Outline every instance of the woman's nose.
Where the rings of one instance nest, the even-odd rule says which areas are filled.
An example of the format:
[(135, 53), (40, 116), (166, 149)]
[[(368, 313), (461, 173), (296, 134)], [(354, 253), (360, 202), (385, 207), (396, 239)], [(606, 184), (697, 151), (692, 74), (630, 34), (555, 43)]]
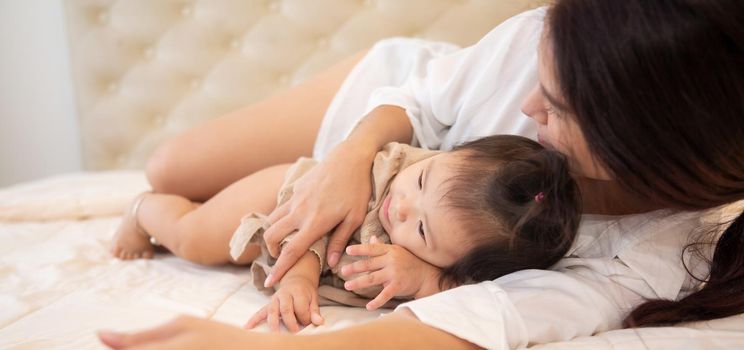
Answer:
[(546, 110), (544, 106), (543, 96), (541, 91), (539, 85), (536, 85), (528, 95), (523, 102), (521, 108), (522, 112), (529, 117), (533, 119), (538, 123), (543, 125), (547, 123), (547, 115)]

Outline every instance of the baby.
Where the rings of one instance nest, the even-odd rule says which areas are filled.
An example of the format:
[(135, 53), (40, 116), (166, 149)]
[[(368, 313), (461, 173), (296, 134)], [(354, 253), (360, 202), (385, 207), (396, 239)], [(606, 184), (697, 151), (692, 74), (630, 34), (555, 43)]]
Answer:
[[(376, 156), (372, 171), (373, 187), (367, 215), (362, 225), (355, 233), (350, 244), (367, 244), (364, 256), (376, 256), (382, 250), (397, 249), (401, 258), (411, 254), (422, 261), (441, 269), (438, 285), (442, 289), (462, 284), (494, 279), (517, 270), (547, 268), (559, 260), (572, 244), (580, 217), (579, 194), (563, 157), (556, 152), (545, 149), (536, 142), (519, 136), (500, 135), (487, 137), (464, 144), (448, 152), (429, 151), (395, 143), (389, 144)], [(360, 259), (347, 253), (331, 271), (324, 262), (326, 239), (318, 241), (283, 277), (277, 290), (263, 288), (263, 282), (273, 262), (263, 243), (262, 233), (271, 224), (263, 214), (251, 213), (243, 218), (230, 243), (230, 254), (233, 262), (251, 263), (254, 283), (260, 289), (273, 294), (272, 300), (247, 323), (249, 328), (266, 319), (275, 330), (280, 318), (292, 330), (297, 330), (297, 320), (304, 324), (323, 322), (317, 306), (343, 304), (370, 308), (391, 307), (412, 296), (382, 297), (382, 287), (356, 274), (349, 273), (349, 265)], [(286, 173), (284, 182), (278, 193), (277, 207), (290, 198), (294, 181), (316, 164), (312, 159), (301, 158)], [(380, 269), (384, 267), (379, 258), (371, 257), (368, 264)], [(259, 248), (260, 254), (251, 253), (249, 262), (245, 252)]]

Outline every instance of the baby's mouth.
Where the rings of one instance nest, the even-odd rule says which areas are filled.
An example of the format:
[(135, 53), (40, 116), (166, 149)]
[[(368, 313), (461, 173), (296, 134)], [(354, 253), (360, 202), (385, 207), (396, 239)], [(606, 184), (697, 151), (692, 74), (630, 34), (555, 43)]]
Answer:
[(389, 217), (389, 208), (391, 200), (391, 195), (388, 193), (384, 201), (381, 210), (382, 208), (384, 218), (387, 223), (387, 225), (390, 229), (391, 223)]

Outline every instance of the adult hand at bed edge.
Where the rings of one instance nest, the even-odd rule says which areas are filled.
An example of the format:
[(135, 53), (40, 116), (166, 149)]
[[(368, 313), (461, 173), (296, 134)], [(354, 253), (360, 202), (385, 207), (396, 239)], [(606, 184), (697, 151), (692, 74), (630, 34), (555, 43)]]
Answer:
[(176, 349), (180, 350), (189, 349), (245, 349), (248, 343), (251, 349), (270, 349), (277, 348), (276, 343), (283, 340), (282, 335), (251, 332), (219, 322), (187, 316), (180, 316), (170, 321), (152, 329), (131, 333), (121, 333), (109, 331), (99, 331), (97, 335), (102, 343), (112, 349)]
[[(337, 146), (324, 160), (296, 181), (292, 198), (269, 214), (269, 220), (272, 224), (265, 232), (264, 237), (270, 254), (278, 259), (265, 283), (267, 287), (273, 286), (304, 254), (313, 243), (329, 232), (333, 231), (328, 245), (327, 260), (331, 267), (336, 265), (353, 231), (360, 226), (367, 212), (367, 207), (371, 194), (371, 168), (377, 148), (349, 141), (345, 141)], [(285, 237), (295, 231), (299, 231), (291, 241), (281, 246), (280, 253), (280, 244)]]

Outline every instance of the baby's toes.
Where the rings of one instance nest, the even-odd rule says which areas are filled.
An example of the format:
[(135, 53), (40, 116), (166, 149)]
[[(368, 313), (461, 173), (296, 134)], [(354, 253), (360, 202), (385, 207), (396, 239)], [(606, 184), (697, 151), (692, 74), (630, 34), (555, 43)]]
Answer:
[(152, 259), (153, 257), (153, 252), (151, 251), (147, 251), (142, 254), (142, 258), (147, 259)]
[(120, 258), (122, 258), (123, 253), (120, 247), (113, 245), (110, 249), (111, 254), (115, 257)]

